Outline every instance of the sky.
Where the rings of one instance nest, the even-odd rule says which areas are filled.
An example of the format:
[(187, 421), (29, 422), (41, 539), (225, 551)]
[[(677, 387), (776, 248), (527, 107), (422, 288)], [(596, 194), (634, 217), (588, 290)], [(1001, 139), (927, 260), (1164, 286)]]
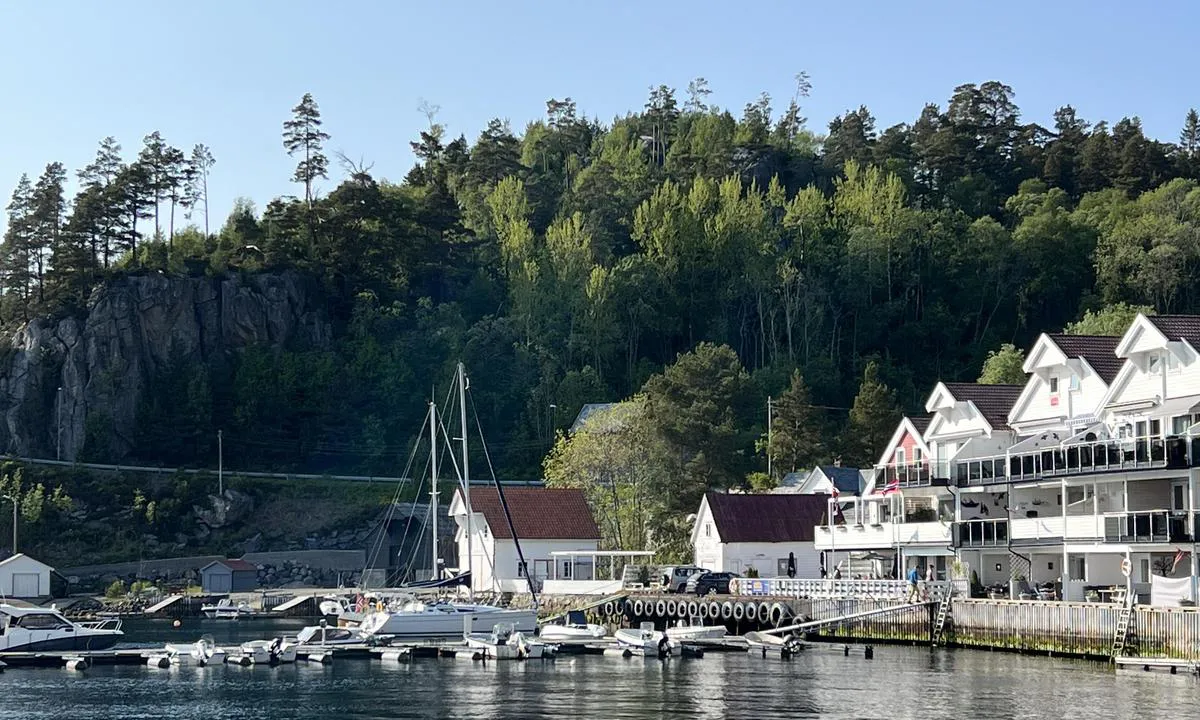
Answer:
[[(473, 142), (490, 117), (509, 119), (515, 131), (544, 114), (546, 99), (572, 97), (581, 113), (605, 121), (643, 107), (650, 86), (673, 85), (682, 101), (689, 80), (702, 75), (713, 90), (710, 102), (739, 112), (763, 90), (773, 95), (777, 112), (791, 99), (796, 72), (808, 71), (814, 90), (802, 107), (810, 129), (822, 133), (832, 117), (865, 103), (881, 128), (915, 120), (925, 102), (944, 104), (958, 84), (1000, 80), (1013, 87), (1025, 120), (1049, 125), (1055, 108), (1070, 103), (1089, 121), (1139, 115), (1148, 136), (1175, 142), (1188, 108), (1200, 106), (1200, 78), (1194, 58), (1200, 3), (1170, 0), (1142, 5), (1111, 1), (901, 2), (762, 0), (752, 3), (698, 1), (472, 0), (412, 3), (403, 1), (215, 0), (194, 3), (129, 0), (4, 0), (0, 9), (0, 197), (5, 206), (21, 172), (36, 177), (49, 161), (62, 161), (72, 173), (92, 160), (101, 137), (115, 135), (131, 158), (152, 130), (185, 151), (202, 141), (218, 160), (209, 181), (214, 232), (239, 196), (251, 198), (259, 208), (278, 195), (303, 194), (289, 179), (295, 165), (281, 146), (281, 125), (305, 91), (314, 94), (331, 138), (325, 150), (372, 164), (375, 177), (400, 181), (415, 161), (408, 145), (427, 121), (417, 109), (422, 100), (441, 107), (437, 120)], [(330, 191), (342, 173), (334, 162), (321, 190)]]

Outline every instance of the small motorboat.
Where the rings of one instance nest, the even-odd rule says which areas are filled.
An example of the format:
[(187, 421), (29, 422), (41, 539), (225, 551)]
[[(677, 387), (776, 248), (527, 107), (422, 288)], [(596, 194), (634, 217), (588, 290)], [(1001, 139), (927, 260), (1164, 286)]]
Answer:
[(567, 614), (564, 624), (547, 624), (540, 627), (539, 636), (543, 641), (558, 643), (589, 642), (603, 638), (607, 633), (607, 629), (601, 625), (587, 623), (585, 614), (581, 611), (572, 611)]
[(623, 628), (616, 631), (614, 635), (617, 642), (618, 648), (626, 650), (638, 655), (660, 657), (672, 655), (673, 643), (664, 633), (656, 630), (652, 622), (642, 622), (638, 629), (628, 628)]
[(357, 627), (338, 627), (328, 626), (323, 620), (320, 625), (304, 627), (297, 635), (296, 644), (304, 646), (315, 646), (319, 647), (373, 644), (375, 638), (365, 635)]
[(782, 636), (764, 632), (754, 631), (746, 633), (743, 637), (747, 642), (749, 652), (761, 652), (764, 657), (769, 653), (778, 653), (783, 657), (789, 657), (805, 649), (805, 643), (793, 635)]
[(722, 625), (705, 626), (700, 618), (693, 617), (686, 621), (682, 620), (675, 626), (667, 628), (665, 635), (673, 641), (682, 642), (682, 641), (720, 639), (726, 635), (726, 628)]
[(273, 665), (295, 663), (297, 658), (297, 646), (280, 638), (272, 640), (256, 640), (242, 643), (237, 650), (227, 658), (226, 663), (242, 665)]
[(510, 623), (502, 623), (494, 626), (492, 631), (489, 635), (468, 634), (463, 637), (467, 647), (482, 652), (486, 659), (502, 660), (539, 659), (551, 657), (557, 653), (557, 647), (515, 630)]
[(213, 619), (243, 619), (257, 616), (259, 614), (246, 603), (240, 603), (235, 606), (229, 598), (223, 598), (215, 605), (204, 604), (201, 608), (201, 613), (206, 617)]
[(204, 666), (224, 663), (226, 659), (226, 651), (216, 646), (211, 635), (204, 635), (195, 643), (190, 645), (182, 644), (166, 644), (164, 654), (170, 664)]

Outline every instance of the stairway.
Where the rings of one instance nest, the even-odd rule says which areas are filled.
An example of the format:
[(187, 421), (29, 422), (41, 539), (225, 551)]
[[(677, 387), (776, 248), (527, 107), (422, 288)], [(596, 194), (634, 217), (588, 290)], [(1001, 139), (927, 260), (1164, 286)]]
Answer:
[(931, 642), (934, 646), (941, 643), (945, 628), (946, 623), (951, 607), (951, 597), (952, 593), (948, 592), (941, 599), (938, 606), (936, 616), (933, 624)]
[(1126, 598), (1123, 593), (1118, 595), (1121, 608), (1112, 648), (1112, 658), (1137, 654), (1138, 646), (1138, 640), (1134, 620), (1134, 607), (1133, 596)]

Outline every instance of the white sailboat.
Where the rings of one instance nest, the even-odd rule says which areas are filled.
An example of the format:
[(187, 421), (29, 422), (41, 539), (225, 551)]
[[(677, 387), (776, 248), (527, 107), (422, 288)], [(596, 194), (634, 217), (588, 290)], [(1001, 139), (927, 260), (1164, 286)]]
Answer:
[[(533, 634), (536, 630), (536, 608), (525, 610), (501, 608), (472, 602), (425, 601), (413, 594), (394, 599), (383, 608), (365, 612), (357, 626), (365, 637), (388, 636), (409, 639), (437, 639), (458, 637), (463, 631), (464, 625), (469, 622), (467, 635), (489, 632), (499, 624), (511, 625), (514, 632)], [(467, 512), (467, 537), (468, 545), (466, 577), (470, 578), (472, 521), (468, 464), (466, 397), (467, 384), (463, 365), (459, 362), (456, 375), (462, 429), (461, 446), (461, 485)], [(437, 460), (439, 439), (450, 440), (438, 433), (439, 424), (436, 404), (430, 401), (428, 419), (430, 434), (432, 488), (430, 494), (433, 536), (432, 565), (435, 574), (439, 564), (437, 546)], [(473, 600), (473, 586), (468, 584), (468, 592)], [(341, 618), (348, 617), (348, 613), (342, 613)]]

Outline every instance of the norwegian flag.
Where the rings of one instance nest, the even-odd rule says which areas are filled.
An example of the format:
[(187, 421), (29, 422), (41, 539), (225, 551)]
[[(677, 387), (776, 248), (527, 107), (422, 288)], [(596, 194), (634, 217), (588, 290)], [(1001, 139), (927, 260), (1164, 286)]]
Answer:
[(1174, 574), (1176, 569), (1180, 563), (1188, 554), (1183, 549), (1178, 549), (1174, 557), (1172, 566), (1171, 573)]
[(835, 484), (831, 489), (831, 497), (834, 502), (833, 507), (834, 519), (839, 520), (844, 519), (843, 513), (839, 498), (841, 494)]
[(885, 486), (881, 494), (888, 495), (898, 492), (900, 489), (898, 477), (892, 477)]

